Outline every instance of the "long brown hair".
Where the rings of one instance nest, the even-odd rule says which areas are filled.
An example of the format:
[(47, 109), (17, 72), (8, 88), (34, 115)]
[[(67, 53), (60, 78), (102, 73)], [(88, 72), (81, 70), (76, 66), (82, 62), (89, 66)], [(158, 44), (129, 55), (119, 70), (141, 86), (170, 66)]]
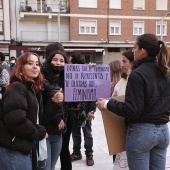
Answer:
[[(28, 52), (25, 53), (18, 57), (17, 62), (16, 60), (16, 64), (10, 75), (10, 84), (14, 82), (16, 79), (16, 78), (20, 80), (22, 80), (23, 76), (25, 80), (27, 80), (23, 73), (23, 69), (24, 65), (25, 65), (29, 62), (28, 61), (30, 55), (34, 55), (37, 56), (40, 67), (41, 67), (40, 58), (36, 53)], [(39, 90), (43, 89), (42, 88), (42, 84), (44, 83), (44, 79), (42, 73), (40, 72), (38, 76), (35, 78), (34, 79), (34, 90), (36, 94)]]
[(47, 57), (46, 62), (47, 63), (51, 63), (52, 60), (56, 54), (61, 54), (63, 56), (65, 64), (66, 63), (68, 63), (68, 60), (65, 52), (56, 50), (52, 52), (51, 52), (49, 56)]
[(114, 60), (108, 64), (110, 65), (111, 80), (114, 86), (118, 83), (117, 82), (121, 79), (121, 71), (122, 73), (121, 65), (121, 61), (119, 60)]
[(166, 45), (163, 41), (157, 39), (156, 35), (148, 33), (149, 34), (143, 34), (137, 37), (137, 44), (138, 44), (140, 49), (142, 49), (142, 48), (146, 50), (148, 54), (148, 57), (155, 57), (156, 59), (156, 56), (158, 60), (158, 64), (160, 71), (164, 74), (162, 75), (167, 76), (168, 70), (169, 72), (168, 61), (168, 53)]

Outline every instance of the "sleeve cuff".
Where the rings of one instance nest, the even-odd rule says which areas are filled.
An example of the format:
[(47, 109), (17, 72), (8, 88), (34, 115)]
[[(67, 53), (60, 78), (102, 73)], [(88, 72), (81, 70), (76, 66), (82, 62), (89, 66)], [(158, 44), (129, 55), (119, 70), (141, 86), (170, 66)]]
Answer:
[(104, 107), (105, 108), (107, 109), (107, 104), (109, 101), (110, 100), (105, 100)]

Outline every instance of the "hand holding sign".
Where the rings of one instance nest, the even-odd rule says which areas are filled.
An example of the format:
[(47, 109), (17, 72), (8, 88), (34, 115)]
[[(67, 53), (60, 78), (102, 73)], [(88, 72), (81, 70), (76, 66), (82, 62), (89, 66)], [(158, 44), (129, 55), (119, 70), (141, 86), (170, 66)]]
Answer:
[(96, 104), (99, 110), (105, 109), (104, 108), (104, 104), (106, 100), (107, 99), (99, 98), (98, 102), (96, 102)]
[(64, 98), (63, 91), (62, 93), (62, 88), (60, 88), (60, 90), (55, 94), (53, 98), (52, 98), (54, 102), (59, 103), (63, 102)]
[(65, 91), (64, 89), (65, 95), (65, 99), (63, 99), (67, 102), (87, 101), (97, 101), (98, 98), (106, 98), (110, 97), (111, 86), (110, 75), (110, 66), (108, 65), (97, 65), (94, 63), (91, 63), (87, 64), (65, 64), (64, 67), (64, 73), (65, 81), (64, 86), (65, 84)]
[(96, 66), (96, 63), (91, 63), (90, 61), (89, 66), (91, 67)]

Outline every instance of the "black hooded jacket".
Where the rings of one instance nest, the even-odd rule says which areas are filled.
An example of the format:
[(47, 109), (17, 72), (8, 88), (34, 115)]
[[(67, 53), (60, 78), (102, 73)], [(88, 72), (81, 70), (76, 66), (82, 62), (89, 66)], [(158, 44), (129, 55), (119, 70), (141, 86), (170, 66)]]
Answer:
[(44, 108), (42, 124), (45, 126), (48, 134), (53, 134), (53, 135), (57, 134), (61, 134), (64, 132), (60, 130), (59, 131), (58, 126), (59, 124), (62, 119), (65, 123), (66, 125), (68, 111), (67, 110), (67, 103), (65, 102), (59, 103), (59, 104), (54, 102), (52, 99), (53, 97), (61, 87), (64, 93), (64, 73), (62, 72), (59, 77), (57, 77), (55, 76), (50, 68), (50, 67), (51, 66), (46, 64), (42, 69), (42, 72), (44, 76), (45, 80), (43, 94)]

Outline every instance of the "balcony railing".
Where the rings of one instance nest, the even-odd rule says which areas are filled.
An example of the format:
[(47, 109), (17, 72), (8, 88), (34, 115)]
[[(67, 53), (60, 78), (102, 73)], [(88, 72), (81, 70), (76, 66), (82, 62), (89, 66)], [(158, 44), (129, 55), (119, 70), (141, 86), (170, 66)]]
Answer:
[(31, 12), (46, 13), (57, 13), (61, 12), (62, 13), (67, 13), (69, 12), (68, 1), (66, 0), (59, 1), (59, 0), (56, 2), (55, 0), (55, 3), (47, 4), (49, 3), (30, 3), (20, 2), (20, 12)]
[(21, 31), (21, 41), (35, 42), (39, 41), (40, 42), (56, 42), (60, 40), (59, 39), (61, 40), (60, 41), (69, 41), (69, 33), (67, 32), (63, 32), (63, 30), (60, 34), (60, 38), (59, 37), (59, 36), (58, 32), (54, 32), (40, 31)]

